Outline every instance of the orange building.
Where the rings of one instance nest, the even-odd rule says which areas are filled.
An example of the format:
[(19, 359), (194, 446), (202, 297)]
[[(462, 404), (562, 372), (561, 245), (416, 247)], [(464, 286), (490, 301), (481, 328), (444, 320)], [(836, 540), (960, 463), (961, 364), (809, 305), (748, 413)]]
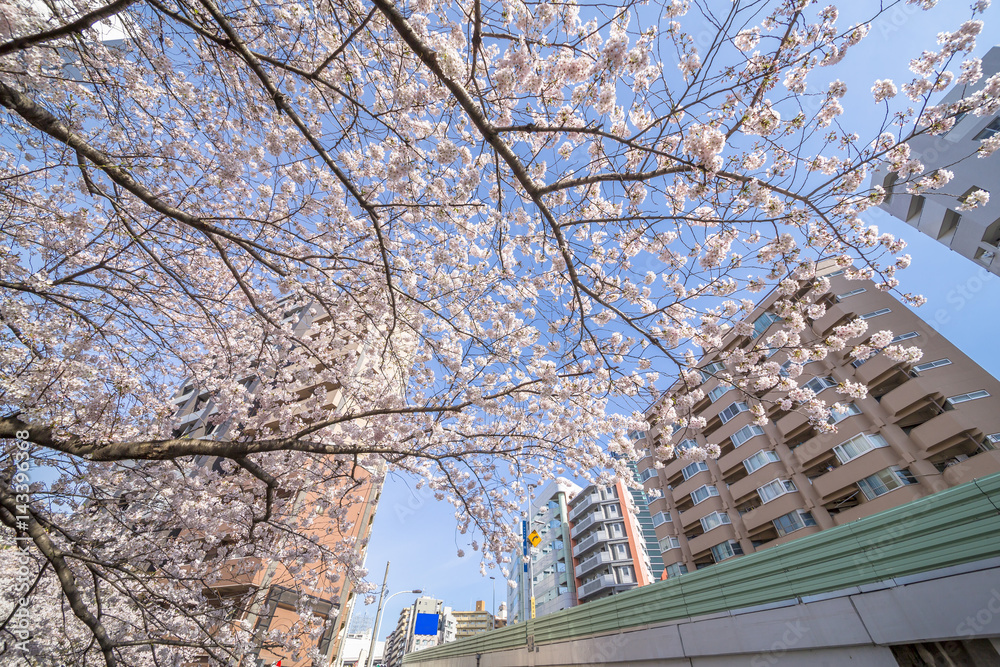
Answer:
[[(320, 548), (328, 560), (296, 564), (293, 571), (288, 564), (260, 558), (246, 558), (221, 561), (209, 589), (227, 611), (228, 620), (262, 638), (275, 631), (299, 637), (297, 653), (286, 647), (265, 644), (256, 657), (266, 666), (282, 660), (282, 667), (326, 667), (338, 660), (356, 594), (343, 561), (362, 564), (381, 492), (382, 469), (370, 471), (353, 460), (339, 461), (334, 457), (316, 456), (294, 480), (284, 479), (277, 495), (270, 523), (296, 527), (305, 516), (304, 509), (332, 503), (320, 517), (294, 531)], [(177, 392), (176, 435), (224, 440), (232, 425), (216, 417), (213, 394), (189, 385)], [(315, 312), (295, 298), (281, 302), (283, 323), (291, 323), (299, 336), (311, 338), (322, 326), (335, 326), (331, 315)], [(327, 383), (323, 410), (333, 412), (347, 403), (340, 386)], [(385, 376), (387, 387), (399, 386), (403, 374), (394, 368), (378, 370)], [(256, 376), (242, 382), (252, 396), (267, 389)], [(311, 395), (318, 385), (305, 385), (299, 392), (300, 399)], [(297, 610), (309, 608), (312, 614), (304, 619)], [(373, 357), (362, 353), (363, 365), (370, 365)], [(213, 465), (217, 462), (206, 458), (203, 465)]]

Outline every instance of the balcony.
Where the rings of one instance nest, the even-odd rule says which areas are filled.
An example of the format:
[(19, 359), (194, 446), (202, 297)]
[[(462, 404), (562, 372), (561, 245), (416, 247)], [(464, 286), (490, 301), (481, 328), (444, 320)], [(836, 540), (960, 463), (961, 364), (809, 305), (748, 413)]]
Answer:
[[(842, 525), (853, 521), (906, 503), (921, 497), (925, 494), (919, 484), (900, 487), (885, 494), (871, 501), (865, 502), (834, 515), (834, 520), (837, 525)], [(865, 497), (859, 491), (860, 497)]]
[(592, 526), (598, 522), (604, 520), (603, 515), (600, 511), (593, 512), (574, 524), (571, 530), (571, 536), (575, 539), (577, 538)]
[(578, 558), (583, 554), (592, 549), (598, 545), (603, 543), (609, 539), (609, 535), (605, 531), (601, 530), (594, 533), (578, 543), (573, 550), (573, 556)]
[(943, 473), (943, 477), (951, 486), (962, 484), (1000, 471), (1000, 449), (979, 453), (962, 462), (956, 463), (947, 467)]
[(728, 540), (737, 539), (735, 531), (731, 524), (724, 524), (687, 541), (693, 558), (697, 559), (701, 555), (715, 545)]
[(855, 370), (854, 374), (856, 381), (866, 385), (871, 385), (884, 376), (894, 371), (902, 366), (904, 362), (898, 361), (894, 361), (884, 354), (879, 354), (869, 359)]
[(856, 484), (858, 480), (891, 466), (900, 464), (899, 456), (889, 447), (885, 447), (869, 451), (841, 466), (820, 476), (813, 480), (813, 488), (820, 497), (822, 503), (826, 503), (846, 487)]
[(797, 492), (791, 492), (778, 497), (742, 515), (743, 522), (748, 531), (752, 531), (770, 521), (798, 509), (804, 509), (805, 505), (801, 494)]
[(909, 380), (900, 386), (885, 394), (881, 399), (880, 403), (892, 421), (897, 421), (926, 407), (940, 402), (942, 396), (939, 390), (940, 381), (929, 377), (918, 377)]
[(742, 445), (727, 453), (718, 459), (718, 464), (723, 475), (728, 475), (735, 466), (742, 466), (743, 459), (744, 460), (760, 450), (773, 448), (773, 444), (767, 434), (753, 437)]
[(775, 463), (769, 463), (746, 477), (737, 481), (730, 485), (729, 489), (735, 502), (738, 504), (743, 497), (751, 493), (755, 493), (757, 488), (770, 481), (779, 477), (783, 478), (787, 477), (785, 466), (780, 462)]
[(611, 556), (604, 550), (589, 557), (576, 566), (575, 573), (577, 577), (583, 577), (584, 575), (600, 565), (609, 565), (613, 562)]
[(942, 451), (948, 447), (958, 443), (967, 438), (967, 435), (976, 430), (975, 424), (969, 422), (967, 416), (956, 410), (949, 410), (938, 415), (913, 429), (910, 433), (910, 437), (925, 454), (931, 455)]
[(825, 315), (813, 321), (812, 328), (819, 336), (824, 336), (830, 332), (834, 327), (848, 322), (855, 318), (855, 314), (842, 303), (837, 303), (828, 307)]
[(579, 589), (579, 598), (584, 598), (597, 593), (605, 589), (614, 588), (618, 583), (613, 575), (606, 574), (593, 581), (588, 582), (582, 585)]
[(689, 509), (679, 513), (679, 520), (684, 530), (705, 516), (715, 511), (725, 511), (725, 507), (721, 498), (717, 496), (712, 496)]
[(803, 469), (809, 468), (812, 463), (828, 452), (835, 446), (842, 443), (860, 433), (875, 430), (871, 419), (863, 413), (858, 415), (853, 415), (838, 423), (836, 433), (820, 434), (813, 437), (800, 444), (793, 449), (793, 453), (796, 463)]
[(694, 475), (680, 484), (674, 487), (673, 492), (677, 498), (689, 495), (692, 491), (704, 485), (713, 483), (710, 471), (703, 471)]
[(808, 420), (805, 415), (798, 412), (792, 412), (779, 419), (776, 423), (777, 428), (784, 438), (788, 438), (790, 434), (801, 431), (803, 427), (807, 425)]
[(592, 507), (601, 500), (599, 493), (593, 493), (581, 499), (580, 499), (574, 507), (569, 511), (568, 516), (571, 521), (573, 521), (588, 508)]

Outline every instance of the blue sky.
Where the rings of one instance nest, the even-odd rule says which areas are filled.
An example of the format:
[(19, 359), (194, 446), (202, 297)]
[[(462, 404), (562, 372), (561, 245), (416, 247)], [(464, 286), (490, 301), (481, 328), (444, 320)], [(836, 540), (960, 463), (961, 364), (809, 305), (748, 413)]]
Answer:
[[(468, 546), (468, 537), (456, 533), (453, 505), (436, 501), (425, 490), (414, 490), (413, 480), (398, 475), (388, 478), (374, 525), (367, 561), (371, 579), (379, 584), (387, 560), (391, 561), (388, 583), (389, 592), (419, 588), (457, 610), (472, 609), (476, 600), (485, 600), (488, 608), (492, 605), (493, 581), (480, 575), (480, 562)], [(877, 209), (868, 217), (873, 224), (908, 241), (913, 266), (899, 274), (901, 291), (923, 294), (929, 301), (915, 312), (993, 375), (1000, 376), (1000, 360), (989, 332), (1000, 331), (1000, 280), (966, 259)], [(870, 38), (854, 49), (839, 67), (817, 72), (830, 80), (839, 78), (849, 85), (842, 126), (858, 132), (863, 138), (872, 134), (883, 117), (868, 91), (875, 79), (892, 78), (898, 83), (909, 79), (908, 62), (926, 48), (933, 48), (938, 31), (955, 29), (968, 15), (969, 1), (942, 0), (934, 10), (925, 13), (900, 3), (879, 23), (873, 25)], [(1000, 43), (1000, 8), (995, 7), (986, 13), (986, 27), (975, 53), (981, 57), (992, 45)], [(394, 627), (400, 610), (411, 603), (414, 595), (399, 595), (384, 608), (380, 639)], [(488, 573), (496, 576), (496, 604), (506, 600), (506, 582), (497, 571)], [(357, 605), (356, 613), (374, 616), (375, 606)], [(983, 164), (1000, 168), (1000, 157), (994, 156)], [(853, 19), (842, 6), (842, 25)], [(458, 548), (466, 549), (466, 558), (457, 557)]]

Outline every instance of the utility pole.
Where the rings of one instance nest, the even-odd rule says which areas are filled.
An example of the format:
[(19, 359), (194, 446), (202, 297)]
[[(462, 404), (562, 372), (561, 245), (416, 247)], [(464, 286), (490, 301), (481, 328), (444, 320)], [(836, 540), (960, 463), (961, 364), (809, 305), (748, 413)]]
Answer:
[(378, 626), (387, 587), (387, 577), (390, 563), (388, 560), (386, 566), (383, 581), (383, 585), (380, 592), (375, 622), (372, 629), (372, 636), (369, 649), (369, 653), (367, 663), (367, 667), (373, 667), (374, 663), (374, 655), (377, 638)]

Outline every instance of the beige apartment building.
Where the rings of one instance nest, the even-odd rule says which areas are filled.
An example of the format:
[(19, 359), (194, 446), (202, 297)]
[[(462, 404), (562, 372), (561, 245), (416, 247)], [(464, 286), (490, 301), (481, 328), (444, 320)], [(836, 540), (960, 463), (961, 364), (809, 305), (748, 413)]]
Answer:
[[(665, 567), (664, 578), (675, 576), (736, 556), (766, 548), (864, 517), (1000, 470), (1000, 383), (892, 296), (877, 290), (871, 281), (850, 281), (830, 263), (818, 272), (831, 278), (831, 289), (817, 301), (829, 306), (824, 316), (812, 321), (802, 335), (804, 344), (827, 337), (835, 327), (861, 316), (870, 324), (866, 336), (889, 328), (898, 342), (922, 348), (923, 356), (917, 363), (896, 362), (881, 354), (859, 363), (848, 355), (857, 338), (842, 351), (805, 365), (799, 383), (807, 382), (827, 404), (852, 402), (845, 413), (835, 414), (837, 433), (819, 434), (801, 412), (780, 410), (780, 392), (769, 390), (749, 395), (721, 384), (713, 375), (725, 369), (716, 350), (700, 361), (705, 397), (694, 406), (694, 413), (708, 420), (702, 431), (659, 429), (654, 423), (644, 436), (645, 446), (673, 443), (678, 451), (696, 445), (719, 444), (720, 458), (703, 462), (672, 458), (657, 470), (650, 455), (639, 462), (640, 477), (646, 489), (663, 495), (649, 504)], [(755, 328), (752, 336), (728, 336), (724, 349), (748, 346), (774, 330), (778, 317), (768, 310), (779, 297), (772, 292), (749, 317)], [(867, 397), (853, 400), (835, 391), (837, 383), (847, 380), (864, 383), (870, 388)], [(768, 423), (756, 426), (749, 408), (755, 401), (766, 407)], [(660, 400), (667, 400), (683, 389), (677, 384)], [(784, 352), (778, 350), (772, 360), (785, 364)]]
[(474, 611), (453, 611), (452, 614), (456, 622), (456, 629), (455, 636), (456, 640), (484, 632), (494, 629), (495, 621), (492, 614), (485, 608), (485, 601), (476, 601)]

